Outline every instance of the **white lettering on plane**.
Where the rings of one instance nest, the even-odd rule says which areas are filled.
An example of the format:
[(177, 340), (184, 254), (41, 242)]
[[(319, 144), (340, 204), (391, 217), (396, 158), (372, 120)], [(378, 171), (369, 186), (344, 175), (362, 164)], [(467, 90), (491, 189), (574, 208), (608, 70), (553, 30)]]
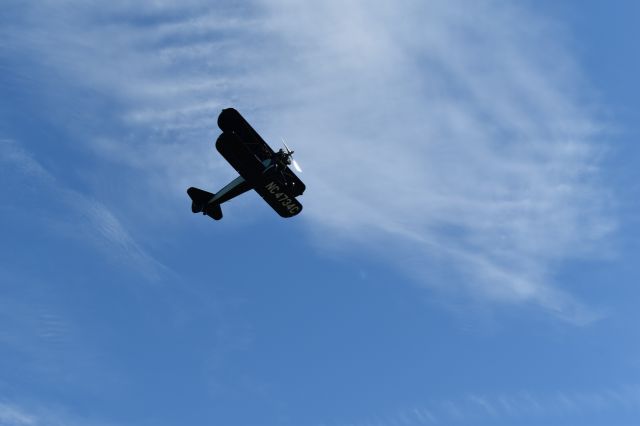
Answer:
[(297, 213), (300, 209), (296, 202), (285, 193), (281, 191), (279, 186), (275, 182), (271, 181), (271, 182), (265, 185), (264, 188), (275, 197), (276, 201), (277, 201), (291, 213), (293, 214)]

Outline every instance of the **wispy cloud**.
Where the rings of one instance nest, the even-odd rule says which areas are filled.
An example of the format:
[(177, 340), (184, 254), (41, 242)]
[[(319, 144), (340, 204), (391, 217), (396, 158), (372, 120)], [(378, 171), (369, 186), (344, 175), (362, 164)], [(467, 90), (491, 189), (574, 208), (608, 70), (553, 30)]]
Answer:
[[(1, 269), (3, 284), (1, 293), (0, 308), (0, 322), (3, 326), (0, 330), (0, 348), (8, 348), (20, 354), (20, 359), (32, 361), (33, 368), (40, 370), (56, 370), (55, 362), (50, 362), (51, 355), (49, 351), (58, 349), (71, 343), (75, 331), (73, 325), (62, 315), (54, 309), (39, 301), (28, 302), (11, 294), (11, 290), (19, 286), (16, 283), (17, 279), (8, 272)], [(24, 278), (24, 274), (19, 278)]]
[(379, 426), (398, 425), (476, 424), (511, 424), (520, 420), (536, 420), (544, 424), (554, 423), (559, 420), (578, 419), (596, 414), (605, 414), (611, 412), (623, 412), (634, 413), (640, 411), (640, 388), (635, 384), (607, 389), (584, 391), (553, 391), (542, 395), (524, 391), (501, 395), (491, 394), (486, 395), (474, 394), (456, 399), (430, 401), (426, 403), (404, 407), (392, 413), (372, 413), (369, 418), (346, 422), (337, 422), (334, 424), (367, 425), (374, 424)]
[[(58, 217), (58, 224), (70, 231), (62, 231), (86, 239), (96, 246), (106, 249), (110, 256), (134, 268), (150, 278), (156, 279), (164, 272), (168, 272), (167, 268), (155, 259), (140, 246), (111, 211), (101, 202), (66, 186), (60, 182), (20, 145), (14, 141), (6, 139), (0, 139), (0, 163), (5, 168), (4, 172), (14, 174), (14, 180), (27, 182), (31, 186), (35, 186), (36, 197), (42, 205), (43, 199), (52, 200), (56, 203), (63, 203), (66, 209), (63, 217)], [(52, 209), (47, 209), (47, 219), (55, 223), (56, 218), (49, 217)]]
[(35, 425), (37, 421), (34, 416), (25, 412), (18, 407), (13, 405), (4, 403), (0, 403), (0, 420), (1, 424), (8, 426), (12, 426)]
[[(563, 44), (561, 31), (529, 9), (496, 1), (470, 2), (450, 1), (385, 3), (369, 1), (302, 3), (285, 0), (209, 6), (204, 1), (191, 1), (179, 8), (171, 1), (136, 3), (117, 1), (87, 9), (80, 1), (46, 2), (28, 10), (29, 31), (9, 31), (11, 41), (35, 51), (45, 63), (123, 104), (120, 123), (137, 132), (136, 138), (95, 138), (94, 149), (144, 171), (156, 184), (172, 188), (182, 197), (183, 186), (225, 179), (229, 172), (210, 156), (217, 109), (233, 104), (243, 111), (268, 140), (276, 141), (283, 133), (297, 149), (309, 190), (304, 197), (306, 222), (320, 242), (376, 251), (426, 286), (445, 286), (488, 301), (538, 304), (571, 323), (587, 323), (599, 317), (552, 280), (554, 268), (563, 261), (592, 254), (614, 225), (606, 206), (607, 193), (601, 188), (598, 167), (603, 126), (589, 106), (588, 88)], [(447, 283), (435, 281), (431, 267), (446, 271)]]
[(61, 407), (50, 406), (37, 404), (21, 404), (10, 401), (0, 401), (0, 424), (4, 426), (101, 426), (116, 425), (112, 423), (85, 418), (68, 413)]

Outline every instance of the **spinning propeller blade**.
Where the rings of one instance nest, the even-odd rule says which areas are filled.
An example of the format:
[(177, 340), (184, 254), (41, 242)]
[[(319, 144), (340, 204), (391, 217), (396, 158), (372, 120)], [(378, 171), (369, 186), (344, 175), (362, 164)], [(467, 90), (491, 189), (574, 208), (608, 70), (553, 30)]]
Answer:
[(291, 163), (296, 171), (301, 173), (302, 171), (301, 167), (299, 165), (296, 161), (296, 160), (292, 158), (294, 151), (290, 149), (285, 140), (284, 137), (281, 137), (284, 146), (287, 152), (287, 153), (291, 158)]
[(303, 173), (302, 172), (302, 170), (298, 163), (297, 163), (295, 159), (292, 159), (292, 164), (297, 172)]

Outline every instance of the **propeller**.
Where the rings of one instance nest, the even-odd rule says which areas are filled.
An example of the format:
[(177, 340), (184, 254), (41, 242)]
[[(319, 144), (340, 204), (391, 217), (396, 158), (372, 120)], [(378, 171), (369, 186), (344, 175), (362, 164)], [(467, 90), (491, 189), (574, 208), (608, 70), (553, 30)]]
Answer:
[(294, 153), (294, 151), (290, 149), (285, 140), (283, 136), (282, 138), (281, 138), (287, 154), (291, 160), (291, 163), (296, 171), (301, 173), (302, 171), (301, 167), (299, 165), (296, 161), (292, 156)]

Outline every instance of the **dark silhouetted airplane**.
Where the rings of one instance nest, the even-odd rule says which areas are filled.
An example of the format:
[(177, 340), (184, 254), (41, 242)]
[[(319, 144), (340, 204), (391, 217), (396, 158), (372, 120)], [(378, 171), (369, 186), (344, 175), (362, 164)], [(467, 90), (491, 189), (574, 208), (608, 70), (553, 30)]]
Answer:
[(217, 221), (223, 217), (221, 204), (253, 188), (280, 216), (285, 218), (295, 216), (302, 210), (302, 206), (296, 198), (305, 192), (305, 185), (288, 166), (292, 165), (300, 173), (300, 168), (292, 157), (293, 153), (283, 140), (284, 148), (275, 153), (262, 138), (234, 108), (223, 109), (218, 118), (218, 125), (222, 132), (216, 142), (216, 147), (219, 152), (240, 175), (215, 194), (191, 186), (187, 191), (192, 201), (192, 213), (204, 213)]

